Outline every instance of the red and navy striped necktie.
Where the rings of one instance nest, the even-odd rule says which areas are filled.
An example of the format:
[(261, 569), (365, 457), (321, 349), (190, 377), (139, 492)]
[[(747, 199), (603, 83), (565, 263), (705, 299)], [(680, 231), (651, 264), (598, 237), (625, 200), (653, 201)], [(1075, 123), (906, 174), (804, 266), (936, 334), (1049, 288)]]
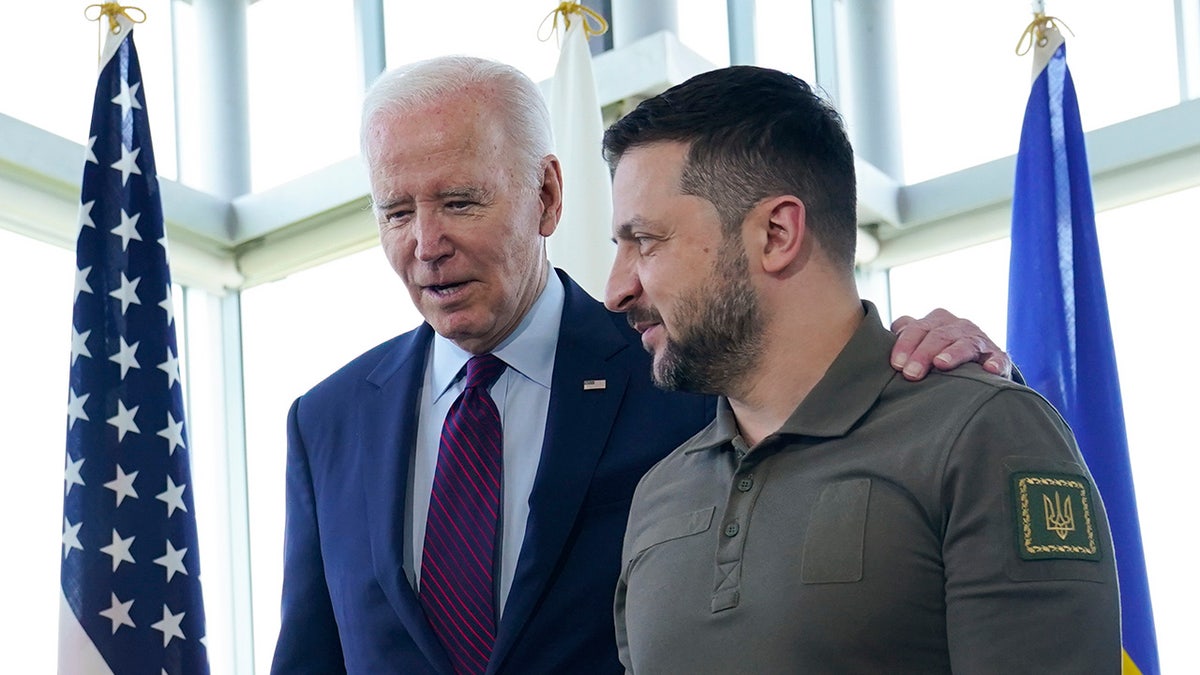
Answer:
[(499, 412), (487, 389), (503, 374), (507, 364), (488, 353), (468, 360), (465, 390), (451, 406), (443, 427), (424, 540), (419, 597), (429, 622), (448, 653), (457, 675), (485, 672), (495, 640), (496, 612), (494, 573), (497, 558), (502, 456), (502, 434)]

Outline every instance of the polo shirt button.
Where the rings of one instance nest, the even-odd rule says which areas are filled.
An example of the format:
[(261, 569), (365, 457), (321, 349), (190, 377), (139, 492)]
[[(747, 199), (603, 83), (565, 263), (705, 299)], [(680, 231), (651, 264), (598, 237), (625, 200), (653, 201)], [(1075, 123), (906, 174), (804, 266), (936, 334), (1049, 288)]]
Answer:
[(731, 537), (736, 536), (739, 531), (739, 525), (735, 522), (728, 524), (725, 528), (725, 532), (726, 536)]
[(753, 478), (748, 476), (739, 480), (737, 484), (737, 489), (741, 492), (747, 492), (753, 487), (754, 483)]

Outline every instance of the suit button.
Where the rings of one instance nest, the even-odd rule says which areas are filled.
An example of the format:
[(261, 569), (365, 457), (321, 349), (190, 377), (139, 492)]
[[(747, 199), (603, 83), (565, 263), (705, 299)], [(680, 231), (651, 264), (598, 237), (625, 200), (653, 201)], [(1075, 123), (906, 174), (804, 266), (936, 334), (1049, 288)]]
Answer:
[(747, 492), (753, 487), (754, 483), (753, 478), (748, 476), (744, 477), (738, 481), (737, 486), (738, 491), (743, 492)]
[(735, 522), (726, 525), (724, 532), (729, 537), (733, 537), (737, 535), (739, 531), (739, 525)]

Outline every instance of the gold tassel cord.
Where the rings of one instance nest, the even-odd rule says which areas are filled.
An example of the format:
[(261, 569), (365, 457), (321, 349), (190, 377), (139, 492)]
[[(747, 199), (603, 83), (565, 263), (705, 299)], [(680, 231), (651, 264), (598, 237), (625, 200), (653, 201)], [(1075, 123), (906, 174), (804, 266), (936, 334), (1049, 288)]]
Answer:
[[(146, 19), (146, 12), (137, 6), (124, 6), (116, 2), (106, 2), (87, 6), (84, 11), (85, 18), (91, 21), (100, 21), (102, 17), (108, 17), (110, 32), (115, 35), (121, 32), (117, 17), (122, 15), (131, 22), (136, 24), (143, 23)], [(135, 13), (141, 18), (136, 18), (131, 12)], [(96, 10), (93, 15), (92, 10)]]
[[(538, 39), (544, 42), (557, 32), (559, 19), (562, 18), (564, 34), (566, 29), (570, 27), (572, 16), (577, 16), (582, 21), (586, 38), (602, 35), (608, 31), (608, 24), (601, 14), (590, 8), (578, 2), (560, 2), (558, 6), (545, 17), (539, 26), (538, 33)], [(548, 22), (550, 22), (550, 31), (544, 31)]]
[[(113, 35), (119, 35), (122, 30), (117, 17), (122, 16), (132, 23), (137, 24), (145, 22), (147, 16), (144, 10), (135, 6), (124, 6), (116, 2), (106, 2), (88, 5), (84, 10), (84, 15), (87, 20), (99, 22), (106, 16), (109, 22), (109, 32)], [(97, 47), (97, 53), (98, 63), (103, 59), (103, 31), (101, 28), (98, 32)]]
[(1019, 40), (1015, 51), (1018, 56), (1023, 56), (1036, 46), (1039, 47), (1047, 45), (1047, 39), (1045, 35), (1047, 29), (1052, 28), (1058, 29), (1060, 25), (1074, 36), (1073, 32), (1062, 20), (1052, 16), (1048, 16), (1043, 13), (1036, 12), (1033, 19), (1026, 27)]

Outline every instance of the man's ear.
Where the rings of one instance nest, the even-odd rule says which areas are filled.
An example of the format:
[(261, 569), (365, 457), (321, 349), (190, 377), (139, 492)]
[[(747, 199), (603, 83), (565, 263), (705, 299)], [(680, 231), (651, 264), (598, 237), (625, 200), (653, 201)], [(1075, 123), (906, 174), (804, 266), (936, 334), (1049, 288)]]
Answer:
[(548, 154), (542, 161), (542, 179), (539, 196), (541, 201), (543, 210), (539, 224), (539, 233), (545, 237), (550, 236), (556, 229), (561, 218), (563, 189), (563, 181), (561, 167), (558, 157)]
[(782, 272), (804, 257), (804, 252), (807, 243), (806, 208), (804, 202), (792, 195), (783, 195), (766, 200), (755, 209), (762, 214), (759, 219), (763, 231), (758, 234), (758, 241), (762, 242), (761, 258), (764, 271), (775, 274)]

